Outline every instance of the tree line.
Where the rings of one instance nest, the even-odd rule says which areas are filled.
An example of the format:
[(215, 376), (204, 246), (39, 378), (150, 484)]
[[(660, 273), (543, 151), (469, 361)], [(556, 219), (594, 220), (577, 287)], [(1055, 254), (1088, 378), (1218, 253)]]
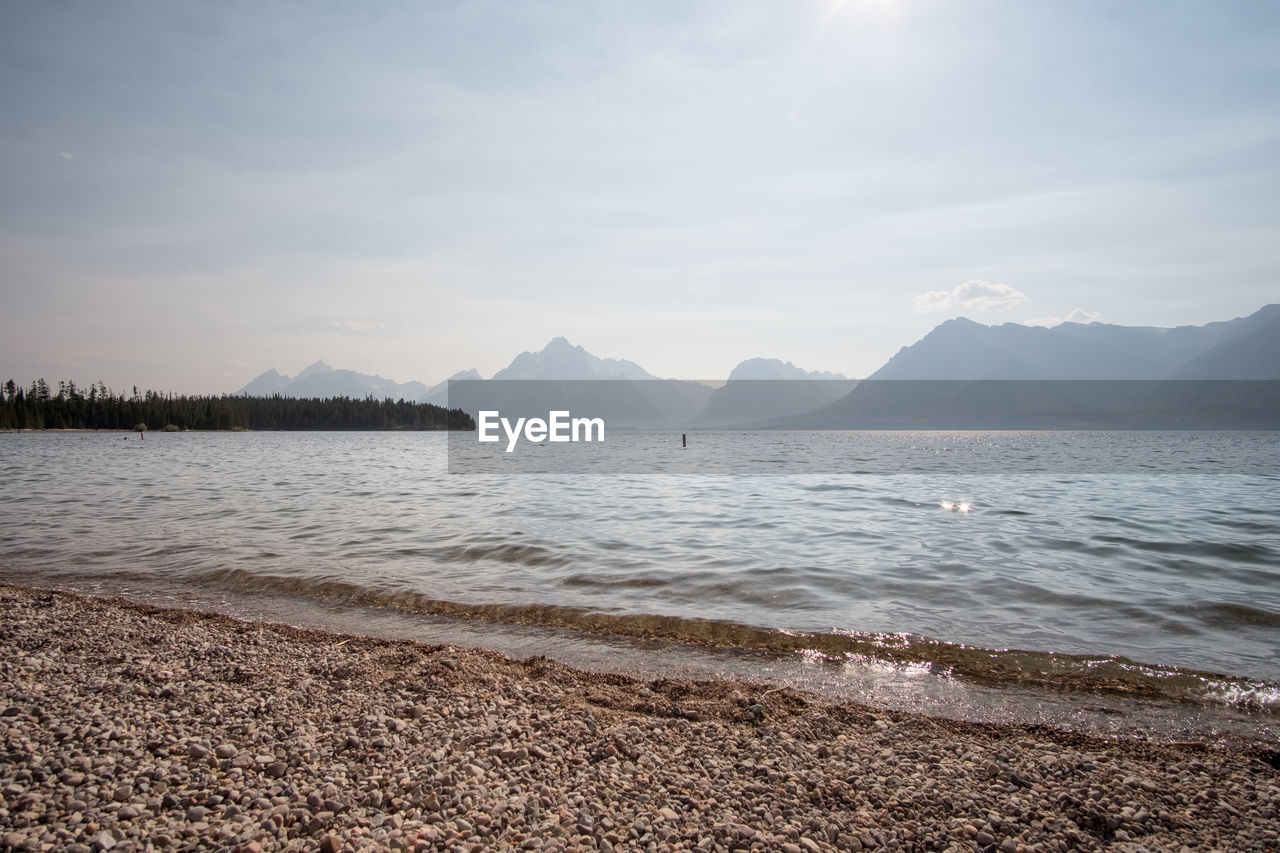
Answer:
[(174, 395), (133, 388), (131, 395), (117, 394), (101, 382), (82, 388), (71, 382), (59, 382), (56, 391), (42, 377), (24, 389), (11, 379), (0, 387), (0, 429), (251, 430), (475, 430), (474, 420), (460, 409), (446, 409), (437, 405), (390, 399), (310, 398)]

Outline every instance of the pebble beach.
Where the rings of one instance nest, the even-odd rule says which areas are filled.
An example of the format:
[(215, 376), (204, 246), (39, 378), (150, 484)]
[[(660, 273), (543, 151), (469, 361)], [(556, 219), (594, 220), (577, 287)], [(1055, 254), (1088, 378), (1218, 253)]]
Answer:
[(544, 658), (515, 661), (489, 651), (347, 636), (0, 584), (0, 849), (13, 851), (298, 850), (816, 851), (1280, 850), (1280, 771), (1274, 750), (1103, 739), (1041, 727), (982, 725), (865, 708), (762, 684), (636, 679), (623, 674), (584, 673)]

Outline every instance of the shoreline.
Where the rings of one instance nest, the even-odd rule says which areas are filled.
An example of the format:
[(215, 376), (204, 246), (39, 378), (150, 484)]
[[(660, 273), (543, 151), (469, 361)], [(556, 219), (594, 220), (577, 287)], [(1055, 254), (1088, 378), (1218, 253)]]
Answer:
[(580, 671), (542, 657), (516, 661), (495, 652), (329, 633), (0, 583), (0, 725), (10, 756), (0, 767), (0, 849), (139, 850), (146, 848), (272, 850), (490, 849), (625, 850), (1084, 850), (1279, 849), (1280, 773), (1277, 752), (1105, 739), (1041, 726), (965, 722), (873, 708), (749, 682), (655, 680)]
[[(1156, 695), (1101, 681), (1098, 689), (1083, 688), (1077, 678), (1028, 686), (1027, 678), (992, 682), (958, 677), (948, 667), (941, 672), (872, 655), (842, 659), (699, 641), (699, 637), (675, 638), (635, 631), (595, 631), (550, 620), (534, 621), (510, 620), (448, 601), (443, 612), (432, 611), (419, 600), (406, 609), (345, 593), (316, 597), (259, 586), (231, 589), (224, 585), (206, 588), (186, 580), (158, 583), (154, 577), (131, 577), (127, 584), (81, 574), (73, 577), (16, 572), (1, 583), (94, 598), (121, 598), (138, 604), (229, 616), (240, 621), (275, 623), (333, 633), (494, 651), (517, 660), (542, 655), (579, 670), (594, 673), (621, 673), (643, 681), (658, 680), (763, 682), (769, 688), (783, 686), (833, 702), (848, 702), (880, 710), (899, 710), (963, 721), (1045, 726), (1111, 739), (1137, 739), (1166, 743), (1195, 741), (1234, 749), (1269, 748), (1276, 740), (1277, 712), (1251, 706), (1249, 696)], [(1208, 677), (1221, 686), (1239, 683), (1252, 688), (1247, 679), (1183, 669), (1181, 675)], [(1145, 670), (1161, 670), (1153, 665), (1137, 664)]]

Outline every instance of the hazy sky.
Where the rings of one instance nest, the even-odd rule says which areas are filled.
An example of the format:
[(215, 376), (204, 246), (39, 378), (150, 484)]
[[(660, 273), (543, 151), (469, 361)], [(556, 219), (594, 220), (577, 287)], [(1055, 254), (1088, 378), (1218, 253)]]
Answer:
[(1267, 2), (866, 0), (490, 2), (13, 2), (0, 4), (0, 374), (204, 393), (232, 391), (269, 366), (291, 375), (315, 359), (397, 380), (434, 382), (470, 366), (487, 375), (559, 334), (603, 357), (629, 358), (662, 377), (723, 377), (741, 360), (759, 355), (862, 377), (943, 320), (961, 314), (982, 322), (1055, 322), (1069, 316), (1126, 324), (1175, 325), (1241, 316), (1280, 298), (1280, 3)]

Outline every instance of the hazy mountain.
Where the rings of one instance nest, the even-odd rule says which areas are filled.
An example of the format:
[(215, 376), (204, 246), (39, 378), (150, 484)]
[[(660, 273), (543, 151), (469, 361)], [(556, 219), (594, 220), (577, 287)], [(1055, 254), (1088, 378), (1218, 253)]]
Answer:
[(829, 380), (846, 380), (843, 374), (821, 371), (806, 371), (789, 362), (783, 362), (779, 359), (753, 358), (741, 362), (729, 375), (729, 380), (779, 380), (788, 379)]
[(597, 357), (586, 351), (583, 347), (570, 344), (564, 337), (555, 337), (538, 353), (524, 352), (514, 358), (508, 367), (497, 372), (492, 378), (498, 380), (520, 380), (543, 379), (570, 380), (619, 379), (658, 379), (631, 361)]
[[(553, 338), (540, 352), (524, 352), (493, 376), (494, 384), (470, 384), (454, 390), (461, 392), (453, 403), (467, 410), (494, 409), (529, 416), (558, 407), (609, 414), (611, 426), (740, 426), (817, 408), (847, 393), (852, 383), (837, 374), (820, 371), (807, 371), (778, 359), (751, 358), (735, 367), (727, 384), (718, 389), (698, 382), (661, 380), (632, 361), (599, 357), (561, 337)], [(577, 380), (628, 380), (617, 387), (571, 386)], [(444, 403), (445, 388), (436, 385), (426, 401)], [(782, 379), (828, 380), (800, 383), (804, 388), (791, 388), (792, 383), (757, 381)], [(524, 386), (510, 380), (541, 380), (543, 384)], [(473, 372), (455, 379), (481, 379)]]
[(1270, 305), (1240, 322), (1240, 326), (1228, 329), (1221, 342), (1187, 362), (1174, 375), (1181, 379), (1213, 379), (1225, 377), (1244, 379), (1280, 380), (1280, 305)]
[(1280, 382), (1260, 380), (1187, 381), (1182, 380), (863, 380), (848, 394), (822, 409), (777, 421), (770, 426), (803, 429), (1048, 429), (1054, 430), (1133, 429), (1280, 429)]
[(334, 371), (333, 367), (322, 360), (318, 360), (303, 369), (293, 380), (295, 382), (309, 377)]
[(1012, 323), (996, 326), (986, 326), (964, 318), (956, 318), (942, 323), (917, 343), (904, 348), (868, 378), (873, 380), (978, 379), (1165, 378), (1171, 369), (1147, 347), (1136, 346), (1128, 335), (1118, 336), (1101, 329), (1086, 327), (1087, 332), (1026, 326)]
[[(561, 409), (605, 418), (612, 427), (669, 427), (687, 425), (704, 407), (713, 389), (701, 383), (659, 379), (631, 361), (598, 357), (560, 337), (555, 337), (538, 353), (525, 352), (515, 357), (509, 366), (495, 374), (490, 382), (467, 383), (453, 388), (456, 398), (451, 402), (469, 412), (482, 409), (497, 410), (517, 416), (545, 416), (548, 411)], [(599, 383), (588, 380), (625, 380), (621, 382)]]
[[(497, 380), (543, 380), (547, 385), (502, 382), (503, 389), (467, 382), (471, 404), (495, 407), (498, 398), (519, 409), (548, 411), (540, 395), (553, 394), (579, 408), (597, 406), (635, 426), (662, 426), (919, 427), (1085, 427), (1105, 425), (1219, 428), (1226, 424), (1258, 429), (1276, 421), (1280, 385), (1239, 381), (1212, 389), (1184, 382), (1150, 384), (1156, 380), (1280, 380), (1280, 305), (1270, 305), (1247, 317), (1203, 325), (1166, 328), (1064, 323), (1050, 329), (1009, 323), (990, 327), (962, 318), (945, 321), (916, 343), (904, 348), (861, 384), (829, 372), (806, 370), (778, 359), (752, 358), (738, 364), (720, 389), (694, 382), (661, 381), (632, 361), (598, 357), (558, 336), (538, 352), (523, 352), (493, 378)], [(386, 397), (447, 404), (448, 382), (429, 387), (419, 382), (400, 383), (316, 362), (292, 378), (269, 369), (235, 393), (245, 395)], [(566, 380), (631, 380), (612, 387), (570, 388)], [(454, 374), (450, 380), (482, 380), (475, 370)], [(1147, 383), (1097, 382), (1091, 380), (1141, 380)], [(1032, 380), (1028, 382), (976, 382), (972, 380)], [(1047, 384), (1033, 380), (1076, 380)]]
[(518, 418), (548, 418), (551, 411), (563, 411), (579, 417), (602, 418), (610, 429), (631, 428), (672, 428), (688, 422), (680, 416), (681, 407), (688, 401), (678, 392), (681, 386), (697, 384), (668, 380), (585, 381), (581, 380), (495, 380), (455, 383), (449, 389), (450, 408), (457, 407), (479, 419), (480, 411), (495, 411), (512, 421)]
[(1271, 380), (1280, 379), (1280, 305), (1270, 305), (1248, 317), (1196, 326), (1165, 328), (1065, 323), (1050, 329), (1009, 324), (988, 327), (962, 318), (944, 322), (915, 344), (902, 349), (887, 364), (840, 399), (824, 408), (779, 422), (795, 428), (1114, 429), (1280, 429), (1280, 383)]
[(874, 380), (971, 379), (1161, 379), (1173, 378), (1238, 379), (1280, 377), (1280, 305), (1269, 305), (1249, 317), (1197, 326), (1169, 328), (1129, 327), (1098, 323), (1064, 323), (1052, 328), (1032, 327), (1011, 323), (989, 327), (961, 317), (944, 322), (915, 344), (903, 348), (869, 378)]
[(743, 361), (731, 371), (727, 382), (713, 392), (693, 425), (705, 428), (758, 426), (778, 418), (810, 411), (827, 405), (845, 395), (856, 383), (840, 374), (822, 371), (808, 371), (779, 359), (754, 358)]
[[(292, 378), (279, 374), (274, 368), (264, 372), (234, 394), (239, 395), (269, 396), (275, 394), (290, 397), (367, 397), (401, 399), (445, 405), (448, 399), (448, 381), (453, 380), (482, 380), (482, 376), (472, 368), (455, 374), (447, 380), (429, 387), (420, 382), (397, 383), (379, 376), (334, 368), (323, 361), (316, 361)], [(554, 380), (610, 379), (653, 380), (658, 379), (632, 361), (596, 357), (580, 346), (574, 346), (562, 337), (556, 337), (537, 353), (524, 352), (515, 357), (509, 366), (495, 375), (493, 379)], [(687, 389), (671, 394), (660, 392), (658, 396), (671, 401), (666, 405), (684, 413), (696, 405), (698, 411), (711, 389), (699, 386), (705, 393)], [(648, 402), (639, 408), (651, 407)]]
[(401, 384), (375, 375), (368, 375), (345, 369), (333, 369), (296, 379), (286, 387), (286, 396), (312, 398), (341, 397), (362, 398), (370, 395), (376, 399), (390, 398), (395, 399), (416, 400), (428, 391), (428, 387), (421, 382), (413, 381)]
[(445, 380), (429, 388), (417, 401), (436, 405), (447, 406), (448, 398), (448, 383), (453, 380), (483, 380), (482, 375), (473, 368), (456, 373)]
[(265, 397), (277, 394), (283, 394), (284, 390), (292, 380), (288, 377), (280, 375), (275, 368), (271, 368), (258, 376), (234, 394), (238, 396), (248, 396)]
[(377, 399), (402, 399), (421, 402), (431, 389), (422, 383), (414, 381), (401, 384), (375, 375), (362, 374), (351, 370), (337, 370), (320, 359), (305, 368), (295, 377), (282, 376), (273, 368), (261, 374), (234, 394), (240, 396), (270, 396), (276, 394), (293, 398), (319, 398), (346, 397), (361, 399), (371, 396)]
[(705, 428), (728, 427), (758, 427), (771, 426), (776, 419), (806, 413), (828, 405), (848, 394), (857, 384), (857, 380), (816, 380), (732, 379), (713, 392), (704, 409), (694, 422), (694, 426)]

